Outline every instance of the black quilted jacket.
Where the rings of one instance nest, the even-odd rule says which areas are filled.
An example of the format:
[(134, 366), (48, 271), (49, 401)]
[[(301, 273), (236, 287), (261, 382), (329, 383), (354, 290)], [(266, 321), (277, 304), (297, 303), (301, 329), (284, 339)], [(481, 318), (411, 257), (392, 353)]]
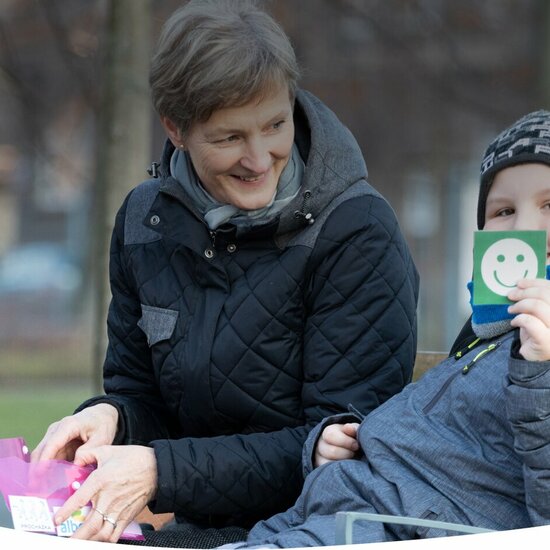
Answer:
[(302, 487), (301, 450), (309, 431), (325, 416), (346, 411), (349, 403), (366, 413), (400, 390), (410, 378), (416, 347), (417, 274), (395, 216), (388, 204), (366, 181), (366, 167), (354, 138), (322, 103), (306, 92), (299, 92), (295, 111), (296, 141), (306, 165), (301, 194), (274, 220), (239, 230), (228, 223), (212, 234), (189, 203), (182, 186), (167, 174), (173, 146), (166, 145), (159, 178), (147, 181), (129, 194), (117, 217), (112, 241), (110, 275), (113, 296), (108, 318), (109, 345), (104, 368), (105, 396), (94, 398), (81, 407), (107, 400), (120, 410), (117, 443), (152, 445), (158, 462), (158, 492), (151, 506), (155, 512), (174, 511), (177, 515), (215, 525), (232, 524), (246, 525), (291, 506)]

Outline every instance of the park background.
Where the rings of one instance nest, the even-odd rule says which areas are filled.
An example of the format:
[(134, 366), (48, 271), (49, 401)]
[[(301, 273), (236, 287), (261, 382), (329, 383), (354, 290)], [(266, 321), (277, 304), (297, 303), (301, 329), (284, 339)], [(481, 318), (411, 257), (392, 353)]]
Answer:
[[(164, 137), (150, 104), (147, 82), (150, 55), (163, 22), (182, 2), (178, 0), (0, 0), (0, 437), (24, 435), (32, 447), (50, 421), (71, 412), (83, 398), (101, 391), (101, 363), (105, 348), (105, 318), (108, 299), (106, 256), (114, 216), (128, 190), (147, 177), (146, 168), (159, 157)], [(326, 102), (357, 138), (367, 162), (370, 183), (389, 200), (399, 219), (421, 277), (418, 350), (447, 350), (469, 314), (465, 286), (471, 272), (471, 246), (475, 220), (479, 166), (484, 148), (497, 132), (531, 110), (550, 107), (550, 0), (272, 0), (261, 3), (279, 21), (291, 39), (304, 73), (300, 84)]]

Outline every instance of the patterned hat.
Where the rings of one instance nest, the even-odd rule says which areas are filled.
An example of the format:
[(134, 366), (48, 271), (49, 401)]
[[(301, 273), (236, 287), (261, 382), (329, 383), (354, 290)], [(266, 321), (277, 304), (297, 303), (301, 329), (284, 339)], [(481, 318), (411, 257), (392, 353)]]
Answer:
[(541, 163), (550, 165), (550, 111), (540, 110), (524, 116), (503, 132), (490, 144), (484, 156), (481, 166), (481, 182), (479, 194), (477, 219), (478, 223), (478, 229), (482, 229), (485, 223), (485, 213), (487, 196), (492, 182), (496, 173), (504, 168), (523, 163)]

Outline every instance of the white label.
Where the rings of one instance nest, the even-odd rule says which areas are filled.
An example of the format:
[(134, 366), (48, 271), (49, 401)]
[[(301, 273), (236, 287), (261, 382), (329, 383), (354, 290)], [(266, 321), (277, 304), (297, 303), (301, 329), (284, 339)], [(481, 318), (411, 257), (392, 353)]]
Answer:
[(17, 496), (9, 495), (8, 497), (13, 521), (14, 525), (14, 529), (19, 530), (39, 532), (52, 533), (56, 532), (51, 513), (46, 499), (36, 497), (24, 496)]
[[(58, 526), (56, 531), (58, 536), (70, 537), (74, 534), (77, 529), (81, 526), (85, 519), (91, 509), (90, 505), (84, 507), (76, 511), (64, 522)], [(53, 507), (54, 515), (60, 508), (58, 507)]]

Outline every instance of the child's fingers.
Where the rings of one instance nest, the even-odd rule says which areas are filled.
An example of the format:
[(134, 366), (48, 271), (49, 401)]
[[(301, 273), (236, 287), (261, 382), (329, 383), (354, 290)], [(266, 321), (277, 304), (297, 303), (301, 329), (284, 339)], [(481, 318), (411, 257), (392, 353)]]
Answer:
[(511, 321), (511, 325), (517, 328), (522, 328), (528, 333), (531, 338), (537, 339), (537, 335), (539, 338), (543, 338), (549, 329), (538, 317), (526, 313), (522, 313), (517, 315)]
[(550, 328), (543, 324), (538, 318), (528, 314), (518, 314), (511, 322), (512, 326), (520, 328), (520, 338), (521, 342), (520, 353), (526, 359), (532, 361), (546, 361), (550, 359)]
[(550, 303), (550, 281), (543, 279), (520, 279), (518, 282), (516, 287), (508, 293), (508, 298), (514, 301), (518, 301), (527, 298), (539, 299)]
[[(358, 444), (354, 436), (348, 435), (344, 430), (346, 425), (340, 425), (336, 424), (327, 427), (323, 433), (322, 439), (328, 444), (336, 447), (340, 447), (355, 452), (358, 448)], [(350, 430), (353, 432), (353, 428), (347, 428)]]
[(351, 450), (345, 447), (332, 445), (321, 439), (318, 444), (317, 451), (317, 455), (318, 455), (327, 461), (333, 461), (353, 458), (355, 453)]
[[(508, 308), (509, 313), (516, 314), (527, 314), (539, 320), (546, 327), (550, 328), (550, 295), (547, 302), (545, 299), (535, 298), (522, 298)], [(519, 326), (518, 324), (513, 326)]]
[(336, 424), (328, 426), (323, 430), (322, 434), (317, 443), (315, 451), (314, 462), (315, 468), (325, 463), (340, 460), (354, 458), (355, 454), (359, 449), (359, 445), (356, 439), (358, 423), (349, 423), (347, 424)]
[(355, 439), (357, 436), (357, 432), (359, 425), (359, 423), (347, 423), (342, 426), (342, 430), (346, 435)]
[(546, 279), (536, 278), (534, 279), (522, 279), (518, 280), (517, 285), (518, 288), (528, 288), (532, 287), (545, 288), (550, 289), (550, 280)]

